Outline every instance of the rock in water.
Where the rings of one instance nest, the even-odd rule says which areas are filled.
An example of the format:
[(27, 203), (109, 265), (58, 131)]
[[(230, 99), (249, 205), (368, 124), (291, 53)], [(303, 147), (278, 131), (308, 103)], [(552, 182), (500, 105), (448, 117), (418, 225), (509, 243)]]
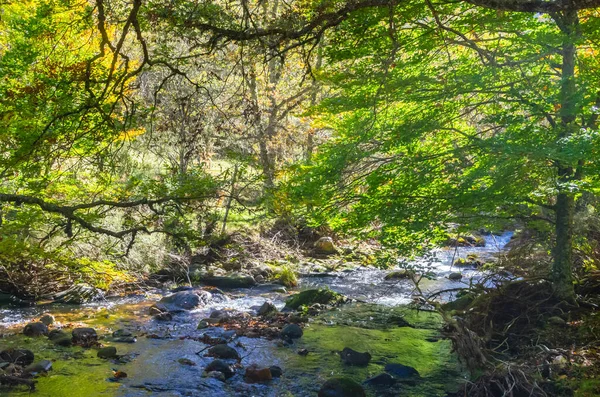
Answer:
[(318, 393), (318, 397), (366, 397), (365, 392), (362, 386), (349, 378), (341, 377), (336, 377), (328, 380), (321, 388)]
[(233, 348), (225, 344), (219, 344), (212, 347), (208, 350), (208, 355), (214, 357), (224, 359), (234, 359), (239, 360), (240, 356), (238, 352)]
[(68, 334), (61, 330), (51, 330), (48, 336), (49, 340), (53, 342), (55, 345), (59, 346), (68, 347), (72, 345), (72, 337), (68, 335)]
[(250, 383), (261, 382), (266, 382), (272, 380), (273, 377), (270, 368), (261, 368), (256, 364), (251, 364), (246, 370), (245, 374), (245, 378), (246, 382)]
[(282, 373), (283, 375), (283, 370), (278, 366), (272, 366), (268, 369), (270, 369), (272, 377), (275, 378), (281, 377)]
[(48, 325), (52, 325), (55, 321), (55, 317), (50, 314), (47, 313), (41, 316), (39, 321), (44, 324), (48, 326)]
[(296, 339), (302, 337), (303, 333), (303, 331), (301, 327), (296, 324), (288, 324), (282, 329), (281, 334), (282, 338), (291, 339)]
[(390, 363), (385, 366), (385, 371), (390, 374), (395, 376), (400, 379), (415, 378), (419, 378), (420, 376), (417, 370), (412, 367), (396, 363)]
[(257, 314), (260, 316), (266, 316), (272, 314), (277, 313), (277, 309), (273, 303), (269, 302), (266, 302), (258, 309)]
[(330, 255), (335, 254), (337, 253), (337, 249), (336, 249), (332, 238), (330, 237), (321, 237), (315, 242), (314, 246), (315, 252), (319, 254)]
[(160, 313), (154, 316), (154, 319), (158, 321), (171, 321), (173, 318), (172, 314), (168, 312), (163, 312), (165, 313)]
[(216, 359), (210, 363), (205, 369), (206, 372), (209, 373), (213, 371), (221, 372), (225, 377), (225, 378), (229, 378), (233, 377), (234, 373), (233, 369), (225, 362), (219, 359)]
[(414, 274), (414, 272), (404, 269), (400, 269), (402, 270), (395, 271), (387, 274), (384, 278), (386, 280), (393, 280), (406, 279), (411, 278)]
[(181, 291), (163, 298), (158, 302), (166, 307), (168, 311), (189, 310), (205, 305), (210, 301), (211, 295), (208, 291), (198, 290), (196, 291)]
[(340, 357), (343, 362), (348, 365), (355, 366), (367, 366), (371, 359), (371, 354), (367, 352), (361, 353), (349, 348), (344, 348), (340, 353)]
[(110, 347), (105, 347), (99, 350), (97, 354), (97, 357), (105, 359), (109, 359), (114, 358), (117, 356), (117, 349), (112, 346), (108, 346)]
[(72, 340), (73, 344), (79, 345), (85, 347), (89, 347), (97, 343), (98, 337), (96, 331), (92, 328), (75, 328), (72, 332)]
[(390, 375), (386, 373), (382, 373), (366, 380), (365, 381), (364, 383), (373, 386), (380, 386), (387, 387), (391, 386), (395, 383), (395, 379)]
[(34, 354), (32, 351), (25, 349), (18, 349), (11, 348), (0, 351), (0, 361), (2, 361), (14, 364), (21, 366), (27, 366), (33, 363), (34, 359)]
[(291, 296), (286, 301), (286, 308), (293, 309), (297, 309), (302, 306), (310, 306), (317, 303), (327, 305), (331, 304), (332, 305), (340, 303), (345, 300), (344, 296), (327, 288), (322, 288), (318, 289), (312, 289), (306, 290)]
[(255, 279), (252, 276), (243, 274), (236, 274), (229, 276), (210, 276), (208, 275), (200, 277), (200, 281), (207, 285), (216, 287), (221, 288), (249, 288), (254, 286), (257, 284)]
[(35, 364), (32, 364), (26, 367), (23, 371), (26, 374), (30, 374), (48, 372), (52, 367), (52, 363), (48, 360), (43, 360)]
[(453, 281), (457, 281), (461, 280), (463, 276), (462, 275), (460, 272), (453, 272), (448, 275), (448, 279)]
[(48, 328), (44, 323), (40, 322), (34, 322), (26, 325), (24, 329), (23, 328), (23, 333), (25, 336), (34, 337), (45, 335), (49, 334)]

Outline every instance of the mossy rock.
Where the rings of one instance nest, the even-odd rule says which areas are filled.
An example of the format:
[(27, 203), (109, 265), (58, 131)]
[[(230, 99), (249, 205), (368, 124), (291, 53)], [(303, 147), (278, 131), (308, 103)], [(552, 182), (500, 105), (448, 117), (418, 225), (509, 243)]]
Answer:
[(326, 288), (321, 288), (319, 289), (314, 289), (306, 290), (291, 296), (287, 299), (285, 307), (291, 309), (297, 309), (303, 306), (310, 306), (317, 303), (322, 304), (331, 304), (333, 305), (345, 302), (345, 296)]
[(442, 309), (449, 311), (456, 310), (464, 310), (468, 308), (473, 302), (476, 297), (472, 294), (467, 293), (459, 297), (455, 300), (442, 305)]
[(384, 278), (386, 280), (394, 280), (407, 279), (411, 278), (414, 274), (414, 272), (410, 270), (402, 269), (401, 270), (395, 271), (392, 272), (387, 274)]
[(254, 286), (257, 284), (255, 280), (252, 276), (248, 275), (239, 274), (235, 274), (230, 276), (204, 276), (200, 278), (201, 282), (207, 285), (216, 287), (221, 288), (249, 288)]
[(365, 397), (365, 392), (362, 386), (353, 380), (349, 378), (343, 377), (335, 377), (337, 378), (332, 378), (325, 382), (319, 391), (318, 397)]

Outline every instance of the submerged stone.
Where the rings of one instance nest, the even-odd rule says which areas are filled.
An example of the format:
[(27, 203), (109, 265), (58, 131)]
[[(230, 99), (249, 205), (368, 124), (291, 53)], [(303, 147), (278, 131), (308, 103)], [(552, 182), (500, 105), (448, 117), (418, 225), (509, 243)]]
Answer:
[(343, 377), (336, 377), (328, 380), (321, 388), (318, 393), (318, 397), (365, 397), (365, 392), (362, 386), (353, 380), (349, 378)]
[(387, 274), (384, 278), (386, 280), (394, 280), (407, 279), (411, 278), (414, 274), (414, 272), (404, 269), (400, 269), (402, 270), (395, 271)]

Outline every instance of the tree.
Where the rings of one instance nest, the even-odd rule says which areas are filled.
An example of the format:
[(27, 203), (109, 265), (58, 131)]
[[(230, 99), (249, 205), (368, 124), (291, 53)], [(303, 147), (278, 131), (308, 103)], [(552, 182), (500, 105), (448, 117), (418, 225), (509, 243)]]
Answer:
[(317, 164), (301, 173), (301, 179), (309, 177), (310, 184), (299, 183), (297, 190), (321, 211), (320, 215), (335, 225), (381, 234), (388, 243), (400, 241), (404, 248), (418, 248), (423, 241), (439, 242), (450, 224), (458, 223), (469, 229), (495, 221), (514, 218), (551, 224), (555, 235), (552, 275), (557, 296), (571, 301), (574, 295), (571, 275), (574, 201), (584, 191), (595, 191), (598, 186), (598, 133), (596, 124), (598, 108), (596, 44), (598, 37), (596, 2), (474, 1), (433, 3), (428, 1), (406, 2), (352, 12), (333, 32), (326, 57), (326, 81), (338, 94), (320, 104), (324, 121), (337, 135), (317, 156)]

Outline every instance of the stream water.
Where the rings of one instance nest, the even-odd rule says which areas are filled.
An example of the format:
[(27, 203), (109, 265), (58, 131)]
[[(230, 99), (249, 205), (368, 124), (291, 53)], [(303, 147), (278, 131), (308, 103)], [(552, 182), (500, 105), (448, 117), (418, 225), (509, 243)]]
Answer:
[[(0, 308), (0, 350), (10, 347), (26, 348), (35, 352), (36, 360), (47, 359), (53, 361), (53, 370), (38, 379), (36, 392), (0, 389), (0, 395), (23, 396), (27, 395), (61, 397), (129, 396), (315, 396), (323, 383), (333, 376), (348, 376), (360, 383), (372, 376), (382, 373), (386, 364), (397, 363), (414, 367), (420, 374), (419, 381), (383, 390), (365, 387), (368, 396), (445, 396), (457, 390), (465, 375), (451, 350), (450, 342), (439, 337), (437, 329), (441, 320), (434, 314), (407, 309), (406, 304), (413, 299), (414, 287), (409, 280), (384, 281), (384, 277), (390, 270), (359, 268), (352, 271), (307, 276), (302, 278), (299, 289), (327, 286), (357, 300), (331, 311), (324, 312), (311, 319), (305, 328), (303, 337), (291, 346), (284, 346), (280, 341), (257, 338), (237, 337), (231, 332), (218, 327), (197, 330), (198, 322), (219, 308), (251, 313), (266, 301), (271, 301), (279, 308), (283, 307), (287, 294), (277, 292), (269, 285), (248, 289), (227, 291), (228, 299), (213, 303), (199, 309), (178, 313), (168, 322), (158, 322), (148, 315), (148, 308), (168, 292), (157, 290), (146, 294), (76, 306), (55, 304), (46, 306)], [(56, 327), (88, 326), (95, 328), (100, 335), (109, 335), (117, 329), (126, 329), (139, 336), (136, 343), (114, 343), (106, 339), (101, 343), (117, 348), (120, 360), (103, 360), (96, 357), (96, 350), (77, 347), (57, 347), (45, 338), (28, 338), (17, 332), (21, 326), (44, 313), (50, 313), (56, 317)], [(241, 365), (280, 366), (284, 375), (266, 384), (249, 384), (244, 381), (242, 369), (226, 382), (202, 376), (203, 370), (212, 359), (199, 353), (208, 346), (196, 340), (205, 334), (229, 338), (242, 357)], [(456, 288), (470, 279), (481, 279), (486, 274), (476, 269), (462, 269), (463, 281), (451, 281), (446, 276), (458, 270), (452, 266), (453, 259), (475, 253), (483, 257), (500, 252), (511, 237), (511, 233), (489, 237), (485, 248), (466, 248), (439, 250), (431, 257), (413, 263), (421, 267), (426, 266), (434, 276), (422, 285), (429, 292)], [(343, 365), (335, 352), (346, 348), (370, 352), (373, 358), (367, 367), (351, 367)], [(129, 377), (116, 381), (111, 381), (113, 369), (126, 372)], [(400, 318), (409, 322), (414, 327), (398, 327), (394, 322)], [(310, 353), (304, 357), (296, 353), (301, 349), (307, 349)], [(183, 365), (180, 359), (185, 359), (196, 365)], [(452, 299), (451, 293), (443, 295), (444, 299)]]

